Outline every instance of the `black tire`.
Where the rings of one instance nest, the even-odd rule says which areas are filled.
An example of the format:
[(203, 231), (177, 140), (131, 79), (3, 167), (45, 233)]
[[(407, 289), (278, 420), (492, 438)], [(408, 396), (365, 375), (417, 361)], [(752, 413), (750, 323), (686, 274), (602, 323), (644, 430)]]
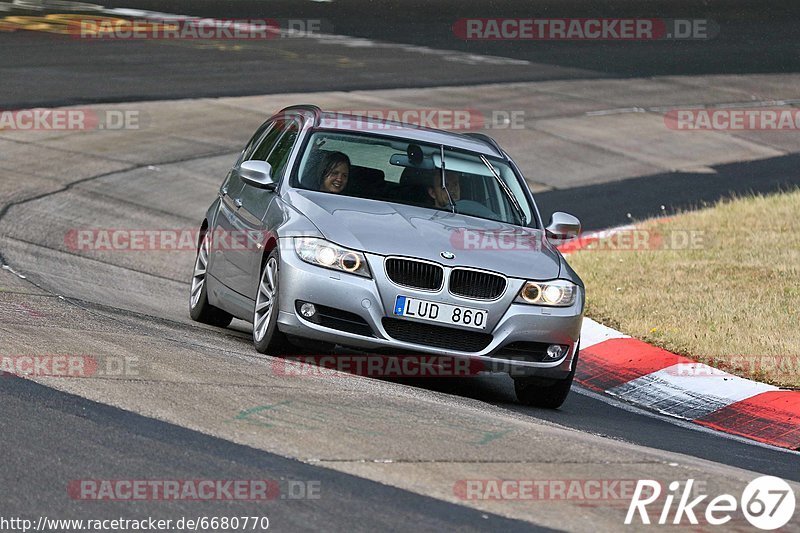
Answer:
[(191, 284), (189, 305), (190, 317), (195, 321), (218, 327), (227, 327), (233, 319), (232, 315), (210, 304), (207, 297), (207, 286), (206, 279), (209, 253), (210, 247), (208, 234), (204, 232), (197, 254)]
[[(253, 317), (253, 340), (255, 348), (259, 353), (274, 355), (286, 355), (291, 351), (289, 343), (286, 337), (277, 327), (279, 292), (279, 272), (280, 260), (277, 246), (263, 263), (259, 277), (259, 285), (256, 290), (256, 294)], [(267, 292), (262, 289), (266, 287), (272, 289), (269, 311), (269, 315), (265, 318), (266, 310), (262, 307), (266, 300)], [(271, 283), (266, 280), (268, 269), (272, 269)]]
[(556, 409), (560, 407), (568, 397), (574, 377), (578, 362), (579, 346), (576, 351), (572, 369), (567, 377), (562, 379), (551, 379), (531, 377), (524, 377), (514, 378), (514, 384), (516, 396), (519, 403), (524, 405), (543, 408)]

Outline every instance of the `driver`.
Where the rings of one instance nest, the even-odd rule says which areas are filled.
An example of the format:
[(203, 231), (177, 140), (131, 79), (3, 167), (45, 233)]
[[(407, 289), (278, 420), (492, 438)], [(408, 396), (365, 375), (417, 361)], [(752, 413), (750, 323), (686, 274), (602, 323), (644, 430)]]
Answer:
[(445, 176), (447, 191), (441, 185), (441, 172), (436, 172), (432, 180), (432, 184), (427, 189), (429, 195), (434, 201), (437, 208), (449, 208), (450, 204), (448, 197), (448, 191), (454, 204), (460, 200), (460, 175), (456, 172), (445, 170)]

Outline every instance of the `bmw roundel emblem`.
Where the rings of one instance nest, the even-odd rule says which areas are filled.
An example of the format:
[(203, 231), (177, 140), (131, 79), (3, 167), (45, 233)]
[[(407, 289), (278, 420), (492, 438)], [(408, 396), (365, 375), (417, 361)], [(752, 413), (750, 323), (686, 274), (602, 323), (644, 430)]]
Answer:
[(450, 260), (455, 258), (455, 254), (449, 251), (442, 251), (440, 255), (445, 259), (446, 259)]

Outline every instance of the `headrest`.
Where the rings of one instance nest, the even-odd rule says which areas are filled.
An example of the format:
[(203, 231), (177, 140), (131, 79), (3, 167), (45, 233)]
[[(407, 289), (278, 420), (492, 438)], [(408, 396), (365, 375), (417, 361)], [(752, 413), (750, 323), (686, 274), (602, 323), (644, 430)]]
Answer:
[(431, 186), (436, 171), (434, 170), (411, 167), (408, 167), (403, 170), (399, 181), (400, 185), (417, 185), (426, 187)]

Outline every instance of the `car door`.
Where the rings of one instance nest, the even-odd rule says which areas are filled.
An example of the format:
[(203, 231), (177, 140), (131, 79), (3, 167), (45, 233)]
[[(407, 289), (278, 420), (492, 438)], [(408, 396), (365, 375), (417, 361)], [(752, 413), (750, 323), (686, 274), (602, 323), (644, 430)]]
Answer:
[[(276, 191), (254, 187), (245, 183), (239, 195), (241, 206), (237, 211), (237, 229), (239, 233), (237, 243), (231, 247), (229, 258), (236, 271), (232, 288), (243, 295), (253, 298), (255, 294), (263, 249), (263, 245), (267, 239), (263, 221), (268, 207), (277, 195)], [(286, 169), (289, 157), (300, 132), (300, 123), (294, 120), (286, 120), (277, 125), (265, 136), (251, 156), (249, 160), (263, 160), (271, 164), (273, 180), (280, 182)]]
[(220, 200), (212, 231), (213, 240), (211, 258), (209, 264), (209, 273), (226, 286), (233, 289), (240, 271), (231, 260), (231, 238), (237, 235), (238, 229), (241, 224), (238, 220), (237, 211), (241, 208), (242, 202), (240, 198), (244, 185), (238, 173), (238, 169), (242, 162), (248, 160), (269, 134), (282, 126), (282, 121), (271, 121), (262, 125), (252, 137), (229, 172), (219, 191)]

